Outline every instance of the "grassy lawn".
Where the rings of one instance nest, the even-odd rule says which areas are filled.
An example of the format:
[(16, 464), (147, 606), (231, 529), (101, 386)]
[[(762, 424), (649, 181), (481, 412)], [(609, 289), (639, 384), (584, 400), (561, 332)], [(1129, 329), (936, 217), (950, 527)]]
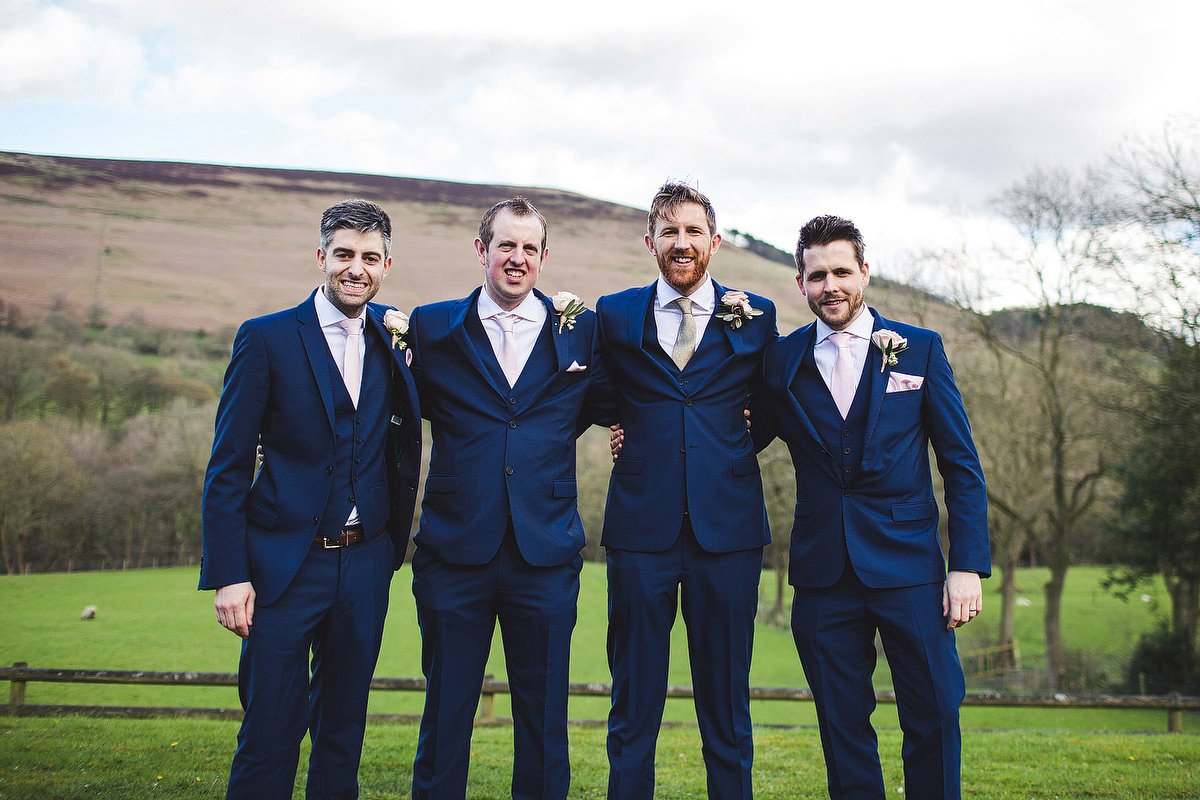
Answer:
[[(0, 644), (0, 664), (24, 661), (36, 667), (236, 672), (240, 641), (214, 622), (211, 593), (195, 591), (197, 572), (193, 567), (119, 572), (0, 576), (0, 607), (5, 608), (5, 632)], [(1121, 601), (1097, 588), (1103, 569), (1078, 566), (1068, 578), (1063, 625), (1069, 647), (1088, 652), (1092, 658), (1125, 658), (1136, 637), (1153, 626), (1152, 604)], [(968, 708), (963, 709), (963, 725), (968, 728), (1165, 731), (1165, 712), (1134, 710)], [(43, 703), (237, 707), (236, 690), (229, 688), (42, 684), (28, 686), (27, 703)], [(572, 651), (572, 681), (607, 682), (609, 678), (605, 655), (606, 593), (603, 564), (585, 564), (577, 625)], [(419, 637), (407, 566), (395, 577), (378, 676), (420, 676)], [(761, 686), (806, 686), (789, 630), (758, 625), (751, 684)], [(1023, 570), (1019, 582), (1031, 605), (1018, 607), (1017, 632), (1026, 659), (1041, 655), (1041, 570)], [(755, 701), (754, 720), (761, 724), (816, 725), (811, 703)], [(411, 692), (375, 692), (370, 706), (373, 712), (420, 713), (422, 696)], [(673, 631), (671, 683), (691, 684), (682, 622)], [(607, 713), (607, 698), (572, 698), (571, 713), (573, 719), (603, 719)], [(964, 628), (959, 649), (968, 650), (994, 635), (994, 615)], [(668, 720), (695, 721), (690, 699), (668, 700)], [(497, 679), (505, 676), (503, 653), (496, 635), (489, 670)], [(896, 728), (894, 706), (883, 705), (876, 714), (880, 730)], [(891, 688), (886, 663), (881, 661), (876, 677), (877, 687)], [(99, 606), (98, 618), (81, 622), (78, 612), (90, 603)], [(763, 573), (763, 597), (774, 597), (773, 573)], [(1200, 718), (1185, 714), (1185, 731), (1200, 731)], [(497, 696), (497, 714), (507, 715), (507, 696)]]
[[(143, 720), (70, 718), (47, 719), (0, 717), (0, 799), (76, 800), (83, 798), (222, 798), (237, 727), (233, 722), (184, 719)], [(1200, 798), (1200, 743), (1195, 736), (992, 732), (964, 737), (964, 797), (977, 798)], [(823, 767), (817, 734), (813, 730), (756, 731), (755, 793), (758, 800), (782, 800), (825, 796)], [(416, 736), (416, 725), (369, 724), (360, 779), (363, 799), (408, 798)], [(693, 728), (664, 729), (659, 741), (656, 796), (664, 800), (706, 797), (698, 733)], [(485, 800), (508, 796), (513, 738), (510, 728), (479, 728), (474, 735), (468, 797)], [(572, 798), (603, 797), (607, 775), (603, 729), (571, 728)], [(900, 785), (899, 734), (888, 730), (879, 737), (889, 795)], [(303, 771), (307, 756), (302, 754), (295, 798), (303, 798)]]

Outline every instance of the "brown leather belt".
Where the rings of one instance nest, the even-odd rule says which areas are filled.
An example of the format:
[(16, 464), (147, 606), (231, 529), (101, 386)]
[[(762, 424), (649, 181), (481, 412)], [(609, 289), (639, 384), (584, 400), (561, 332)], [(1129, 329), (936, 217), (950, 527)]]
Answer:
[(361, 523), (343, 528), (339, 536), (334, 539), (329, 539), (321, 535), (317, 535), (314, 539), (314, 543), (320, 545), (327, 550), (345, 547), (365, 541), (367, 537)]

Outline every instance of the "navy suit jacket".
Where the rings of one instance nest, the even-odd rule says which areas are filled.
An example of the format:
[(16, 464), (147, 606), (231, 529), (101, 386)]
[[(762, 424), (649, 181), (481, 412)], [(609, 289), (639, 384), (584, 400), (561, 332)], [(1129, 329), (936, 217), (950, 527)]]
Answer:
[(542, 381), (524, 371), (515, 388), (507, 386), (488, 342), (472, 337), (466, 327), (469, 315), (476, 315), (480, 287), (467, 297), (420, 306), (412, 312), (409, 334), (423, 415), (431, 421), (432, 449), (416, 543), (448, 563), (471, 565), (485, 564), (500, 550), (510, 516), (520, 553), (531, 566), (556, 566), (571, 562), (585, 545), (583, 526), (577, 510), (576, 437), (594, 421), (608, 421), (612, 416), (604, 364), (599, 355), (595, 313), (586, 310), (575, 318), (573, 328), (561, 327), (548, 297), (534, 290), (548, 310), (554, 369)]
[[(269, 605), (287, 588), (312, 544), (333, 484), (334, 402), (329, 349), (311, 296), (297, 307), (245, 321), (237, 333), (217, 412), (213, 450), (205, 477), (202, 514), (203, 536), (200, 589), (209, 589), (250, 580), (259, 605)], [(388, 307), (372, 303), (367, 308), (366, 334), (391, 350), (390, 375), (363, 375), (363, 380), (388, 380), (393, 416), (388, 430), (371, 433), (389, 437), (387, 486), (359, 490), (361, 521), (369, 535), (386, 524), (395, 545), (395, 569), (401, 565), (407, 546), (416, 496), (420, 458), (420, 405), (403, 349), (390, 347), (391, 334), (384, 329), (381, 318)], [(260, 436), (266, 460), (257, 478), (253, 473)]]
[[(781, 339), (767, 350), (764, 369), (775, 426), (791, 451), (797, 482), (795, 516), (791, 537), (789, 580), (795, 587), (824, 588), (838, 581), (848, 557), (861, 581), (870, 588), (895, 588), (941, 581), (947, 571), (938, 535), (938, 508), (933, 491), (928, 451), (931, 443), (944, 484), (949, 536), (949, 569), (990, 574), (986, 489), (965, 410), (938, 333), (881, 318), (872, 308), (874, 330), (891, 329), (907, 339), (908, 348), (897, 355), (898, 365), (881, 370), (882, 352), (872, 343), (862, 380), (869, 381), (869, 402), (861, 463), (847, 476), (832, 452), (840, 443), (823, 441), (811, 418), (813, 398), (797, 396), (792, 386), (799, 370), (817, 370), (812, 355), (815, 342), (815, 322)], [(924, 378), (920, 389), (885, 392), (892, 371)]]
[[(656, 284), (601, 297), (597, 304), (601, 341), (609, 371), (618, 396), (618, 417), (625, 431), (624, 446), (612, 469), (602, 540), (603, 546), (638, 552), (660, 552), (669, 548), (678, 536), (687, 510), (697, 542), (708, 552), (722, 553), (761, 547), (771, 541), (755, 444), (747, 430), (743, 411), (761, 392), (762, 351), (777, 337), (775, 306), (763, 296), (749, 295), (751, 306), (764, 312), (736, 329), (715, 315), (710, 320), (693, 358), (681, 373), (658, 343), (652, 307), (656, 296)], [(715, 284), (718, 301), (726, 289)]]

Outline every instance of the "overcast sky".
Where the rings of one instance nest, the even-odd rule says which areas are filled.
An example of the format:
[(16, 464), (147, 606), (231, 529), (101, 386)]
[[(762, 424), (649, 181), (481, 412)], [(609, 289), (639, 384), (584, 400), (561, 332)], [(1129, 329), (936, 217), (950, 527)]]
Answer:
[(1197, 57), (1200, 5), (1192, 0), (1130, 0), (785, 3), (781, 2), (480, 2), (380, 0), (0, 0), (0, 149), (55, 154), (322, 169), (561, 188), (643, 208), (665, 178), (688, 179), (713, 199), (721, 226), (738, 228), (790, 251), (798, 226), (816, 213), (838, 213), (858, 221), (876, 255), (921, 246), (943, 234), (951, 217), (985, 218), (988, 199), (1035, 167), (1068, 166), (1098, 160), (1127, 134), (1158, 130), (1170, 116), (1200, 111)]

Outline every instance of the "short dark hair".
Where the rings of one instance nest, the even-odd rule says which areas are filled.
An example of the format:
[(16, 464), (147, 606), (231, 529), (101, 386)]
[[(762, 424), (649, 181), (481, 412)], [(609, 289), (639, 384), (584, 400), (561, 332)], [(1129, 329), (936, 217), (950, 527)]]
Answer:
[(388, 214), (376, 203), (360, 199), (350, 199), (338, 203), (328, 208), (323, 212), (320, 225), (320, 247), (323, 252), (327, 252), (335, 232), (342, 229), (352, 229), (362, 233), (378, 231), (382, 234), (385, 260), (390, 255), (391, 223)]
[(516, 217), (534, 216), (539, 220), (542, 230), (541, 251), (545, 253), (548, 237), (548, 225), (542, 214), (524, 197), (519, 195), (500, 202), (491, 207), (482, 217), (477, 236), (487, 250), (494, 236), (494, 219), (503, 210), (508, 210)]
[(812, 247), (829, 244), (838, 241), (848, 241), (853, 247), (856, 260), (860, 268), (865, 264), (865, 244), (861, 232), (850, 220), (834, 215), (823, 215), (811, 219), (800, 229), (794, 257), (798, 271), (802, 276), (804, 272), (804, 250)]
[(710, 234), (716, 234), (716, 222), (715, 211), (710, 200), (696, 189), (683, 182), (668, 181), (659, 188), (651, 203), (648, 215), (648, 234), (653, 238), (655, 234), (655, 226), (657, 221), (684, 204), (693, 203), (700, 205), (705, 211)]

